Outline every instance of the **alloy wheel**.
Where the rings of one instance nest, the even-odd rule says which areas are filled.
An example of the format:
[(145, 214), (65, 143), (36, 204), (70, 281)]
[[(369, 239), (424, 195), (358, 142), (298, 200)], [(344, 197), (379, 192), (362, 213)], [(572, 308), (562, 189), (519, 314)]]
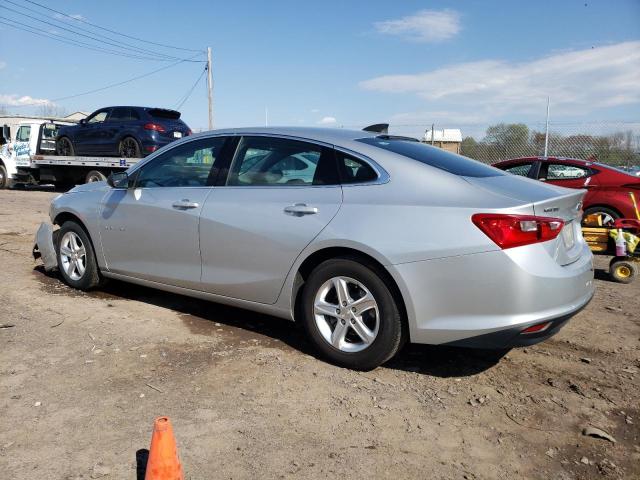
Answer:
[(364, 284), (350, 277), (338, 276), (327, 280), (317, 291), (314, 301), (314, 316), (316, 325), (323, 339), (335, 348), (343, 352), (352, 353), (359, 352), (369, 347), (377, 337), (380, 325), (379, 308), (374, 296)]
[(66, 275), (72, 280), (77, 281), (81, 279), (85, 273), (87, 264), (86, 249), (78, 235), (72, 231), (68, 231), (63, 236), (60, 243), (60, 255), (62, 267)]
[(137, 144), (134, 139), (129, 137), (123, 140), (121, 145), (120, 152), (121, 156), (127, 158), (135, 158), (137, 151)]

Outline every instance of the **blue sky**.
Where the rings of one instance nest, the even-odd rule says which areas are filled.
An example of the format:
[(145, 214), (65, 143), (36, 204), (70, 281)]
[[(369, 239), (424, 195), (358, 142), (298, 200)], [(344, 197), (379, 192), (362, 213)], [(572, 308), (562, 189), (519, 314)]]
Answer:
[[(637, 121), (640, 110), (640, 0), (488, 1), (443, 2), (431, 1), (327, 1), (319, 2), (263, 1), (114, 1), (102, 2), (33, 0), (101, 26), (156, 42), (190, 48), (214, 48), (215, 127), (263, 125), (267, 106), (270, 124), (357, 126), (388, 120), (401, 132), (422, 131), (433, 122), (444, 127), (512, 121), (544, 121), (547, 94), (551, 96), (553, 120), (573, 121)], [(0, 105), (19, 113), (37, 112), (39, 107), (22, 108), (18, 105), (69, 96), (150, 72), (168, 62), (125, 58), (66, 45), (0, 24)], [(55, 103), (69, 111), (89, 111), (114, 103), (173, 107), (197, 79), (203, 66), (198, 63), (183, 63), (127, 85)], [(58, 16), (24, 0), (0, 0), (0, 17), (36, 26), (39, 31), (74, 36), (66, 31), (23, 17), (9, 8), (64, 27), (92, 29), (88, 25)], [(207, 127), (206, 84), (202, 81), (181, 109), (184, 120), (194, 128)], [(97, 30), (107, 36), (165, 54), (189, 57), (192, 53), (141, 43)], [(38, 16), (22, 7), (43, 13)]]

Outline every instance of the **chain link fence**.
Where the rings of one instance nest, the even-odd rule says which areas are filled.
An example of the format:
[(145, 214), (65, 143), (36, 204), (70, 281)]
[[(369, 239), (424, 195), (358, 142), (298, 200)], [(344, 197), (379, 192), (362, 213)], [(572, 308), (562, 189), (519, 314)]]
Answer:
[[(578, 123), (550, 122), (547, 151), (548, 156), (568, 157), (596, 161), (610, 165), (631, 167), (640, 165), (640, 122), (600, 122)], [(459, 128), (462, 133), (462, 142), (459, 149), (461, 154), (480, 161), (491, 164), (507, 159), (529, 156), (543, 156), (545, 152), (545, 123), (498, 123), (491, 125), (450, 125), (444, 126), (436, 125), (434, 129)]]

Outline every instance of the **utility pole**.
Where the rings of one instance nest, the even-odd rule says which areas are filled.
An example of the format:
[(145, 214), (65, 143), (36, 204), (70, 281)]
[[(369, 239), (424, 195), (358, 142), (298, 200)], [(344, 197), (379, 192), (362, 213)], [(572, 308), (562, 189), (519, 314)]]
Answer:
[(545, 159), (548, 155), (548, 151), (549, 129), (549, 115), (550, 97), (548, 96), (547, 100), (546, 121), (545, 141), (544, 152)]
[(209, 130), (213, 130), (213, 96), (212, 91), (213, 87), (212, 72), (212, 60), (211, 47), (207, 47), (207, 77), (208, 99), (208, 124)]
[(265, 106), (265, 127), (268, 127), (268, 107)]
[(434, 143), (434, 136), (435, 134), (434, 129), (435, 125), (436, 124), (432, 123), (431, 136), (431, 144), (433, 147)]

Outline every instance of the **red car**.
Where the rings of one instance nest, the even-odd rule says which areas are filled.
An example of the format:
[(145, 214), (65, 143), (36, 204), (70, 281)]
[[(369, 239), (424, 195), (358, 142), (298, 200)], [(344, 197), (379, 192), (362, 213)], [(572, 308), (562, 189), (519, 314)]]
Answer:
[(568, 188), (586, 189), (587, 193), (584, 199), (584, 215), (599, 214), (604, 225), (609, 224), (618, 218), (640, 219), (638, 212), (640, 205), (640, 178), (606, 165), (595, 162), (561, 157), (524, 157), (503, 161), (493, 165), (500, 169), (518, 175), (524, 176)]

